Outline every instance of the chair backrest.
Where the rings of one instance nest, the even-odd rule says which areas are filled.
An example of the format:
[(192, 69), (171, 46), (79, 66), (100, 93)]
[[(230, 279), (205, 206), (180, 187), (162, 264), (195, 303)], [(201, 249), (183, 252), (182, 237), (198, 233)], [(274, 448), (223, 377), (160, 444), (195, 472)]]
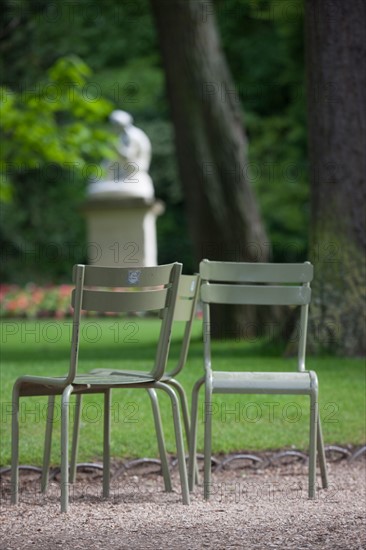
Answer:
[(167, 375), (171, 377), (176, 376), (181, 370), (185, 364), (188, 352), (193, 322), (196, 310), (198, 295), (199, 295), (200, 275), (181, 275), (179, 283), (176, 304), (174, 314), (174, 322), (178, 321), (185, 322), (184, 333), (179, 358), (176, 366)]
[[(203, 304), (203, 318), (205, 325), (205, 342), (207, 346), (206, 352), (209, 353), (210, 339), (210, 313), (209, 304), (262, 305), (296, 305), (301, 306), (300, 328), (298, 359), (298, 369), (301, 371), (305, 369), (305, 355), (308, 309), (311, 297), (310, 283), (313, 277), (313, 265), (309, 262), (297, 264), (228, 262), (210, 261), (205, 259), (200, 263), (201, 287), (200, 297)], [(206, 360), (206, 367), (211, 363)]]
[(126, 268), (122, 267), (107, 267), (79, 265), (75, 265), (73, 271), (73, 277), (75, 288), (72, 294), (72, 305), (74, 309), (70, 368), (68, 378), (68, 383), (72, 382), (76, 374), (77, 367), (80, 319), (82, 310), (101, 312), (141, 312), (156, 311), (160, 313), (161, 324), (159, 340), (157, 346), (155, 360), (150, 375), (156, 379), (160, 379), (164, 373), (168, 357), (175, 306), (182, 264), (178, 263), (151, 267)]

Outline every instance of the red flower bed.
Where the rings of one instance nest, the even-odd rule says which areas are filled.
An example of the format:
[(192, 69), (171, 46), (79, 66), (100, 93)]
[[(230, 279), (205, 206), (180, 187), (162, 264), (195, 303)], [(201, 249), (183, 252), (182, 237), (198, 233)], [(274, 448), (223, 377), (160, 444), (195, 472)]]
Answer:
[(74, 287), (71, 285), (67, 285), (40, 287), (32, 283), (28, 283), (24, 288), (13, 285), (0, 285), (0, 317), (15, 317), (38, 318), (45, 317), (50, 317), (63, 318), (72, 315), (72, 310), (70, 303), (71, 292)]

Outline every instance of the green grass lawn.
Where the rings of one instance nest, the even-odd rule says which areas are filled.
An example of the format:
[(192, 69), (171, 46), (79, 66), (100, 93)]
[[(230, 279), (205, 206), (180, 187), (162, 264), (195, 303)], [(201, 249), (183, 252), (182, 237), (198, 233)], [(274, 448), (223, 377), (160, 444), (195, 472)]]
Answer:
[[(253, 451), (294, 447), (307, 450), (309, 410), (308, 398), (300, 396), (232, 395), (214, 395), (213, 416), (213, 449), (214, 453), (247, 450)], [(13, 384), (17, 377), (25, 374), (59, 376), (67, 372), (70, 347), (71, 321), (65, 320), (26, 321), (22, 320), (5, 320), (0, 324), (2, 348), (1, 361), (1, 465), (10, 464), (11, 393)], [(320, 410), (326, 444), (363, 444), (365, 440), (365, 362), (361, 359), (345, 359), (329, 357), (308, 357), (307, 368), (317, 371), (320, 388)], [(119, 368), (151, 368), (151, 347), (159, 327), (155, 319), (97, 319), (89, 318), (84, 321), (81, 337), (79, 372), (85, 372), (96, 367)], [(145, 391), (122, 389), (112, 393), (112, 439), (111, 452), (113, 457), (127, 457), (158, 456), (149, 397)], [(296, 368), (296, 358), (281, 358), (264, 342), (234, 342), (226, 340), (213, 343), (213, 367), (219, 370), (266, 370), (290, 371)], [(42, 450), (48, 398), (21, 398), (20, 419), (20, 462), (40, 465), (42, 460)], [(84, 396), (79, 454), (79, 461), (99, 460), (102, 455), (102, 397), (98, 395)], [(179, 377), (188, 394), (189, 402), (191, 389), (195, 381), (203, 373), (201, 323), (196, 320), (186, 368)], [(175, 447), (169, 398), (161, 391), (160, 400), (168, 450), (175, 454)], [(53, 442), (52, 463), (59, 464), (60, 407), (58, 398)], [(181, 332), (179, 326), (173, 335), (170, 363), (178, 358)], [(204, 402), (200, 401), (198, 449), (202, 451), (203, 439), (202, 410)]]

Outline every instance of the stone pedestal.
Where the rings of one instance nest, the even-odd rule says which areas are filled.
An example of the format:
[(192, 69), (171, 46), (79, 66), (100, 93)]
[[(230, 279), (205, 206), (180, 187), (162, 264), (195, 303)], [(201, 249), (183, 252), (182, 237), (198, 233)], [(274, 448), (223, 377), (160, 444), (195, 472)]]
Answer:
[(164, 204), (160, 201), (153, 198), (115, 196), (107, 198), (90, 195), (84, 205), (83, 211), (87, 221), (88, 239), (88, 264), (112, 267), (123, 266), (153, 266), (157, 264), (156, 217), (164, 212)]

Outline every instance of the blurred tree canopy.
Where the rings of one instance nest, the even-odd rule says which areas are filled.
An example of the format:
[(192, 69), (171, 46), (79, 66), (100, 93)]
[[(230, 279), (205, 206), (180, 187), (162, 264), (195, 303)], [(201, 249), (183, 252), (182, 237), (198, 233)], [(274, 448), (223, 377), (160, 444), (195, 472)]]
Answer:
[(4, 270), (13, 281), (15, 272), (25, 280), (36, 272), (39, 279), (48, 281), (50, 268), (54, 276), (60, 275), (69, 268), (70, 260), (77, 261), (80, 254), (80, 243), (84, 238), (80, 231), (80, 223), (75, 223), (75, 208), (83, 196), (84, 185), (77, 184), (87, 177), (102, 177), (102, 159), (111, 157), (114, 142), (112, 135), (103, 128), (102, 123), (113, 107), (105, 98), (89, 101), (85, 94), (87, 79), (91, 71), (85, 63), (74, 57), (62, 57), (48, 70), (42, 81), (35, 83), (31, 89), (14, 91), (7, 87), (2, 87), (0, 107), (2, 148), (0, 157), (1, 181), (0, 187), (2, 208), (1, 223), (3, 243)]
[(79, 59), (74, 57), (64, 57), (59, 59), (47, 72), (44, 80), (35, 84), (33, 88), (26, 91), (22, 89), (16, 92), (6, 87), (0, 89), (2, 100), (0, 106), (3, 137), (3, 145), (1, 153), (2, 171), (7, 188), (11, 190), (11, 170), (40, 168), (50, 162), (61, 167), (73, 166), (77, 170), (86, 169), (86, 162), (111, 156), (111, 134), (95, 124), (104, 120), (111, 110), (113, 104), (103, 99), (89, 101), (85, 93), (87, 78), (91, 73), (89, 67)]
[[(178, 177), (173, 142), (173, 135), (164, 88), (164, 77), (157, 45), (157, 38), (148, 0), (125, 2), (118, 0), (82, 0), (58, 3), (41, 0), (3, 0), (3, 25), (0, 35), (2, 85), (16, 93), (29, 95), (38, 83), (46, 80), (47, 71), (61, 58), (78, 55), (93, 71), (85, 94), (90, 103), (105, 98), (117, 107), (128, 111), (135, 117), (135, 123), (146, 131), (154, 145), (151, 171), (157, 195), (167, 203), (166, 213), (158, 221), (159, 263), (179, 258), (187, 271), (196, 270), (184, 212), (184, 200)], [(306, 256), (309, 194), (307, 182), (302, 2), (274, 2), (263, 0), (219, 0), (214, 3), (224, 49), (238, 92), (234, 99), (245, 109), (245, 123), (249, 139), (249, 159), (251, 183), (256, 191), (273, 250), (273, 259), (279, 261), (303, 260)], [(1, 243), (8, 252), (8, 262), (2, 274), (5, 278), (23, 282), (29, 278), (59, 281), (68, 278), (72, 262), (86, 260), (84, 225), (76, 210), (83, 200), (87, 178), (81, 171), (71, 177), (68, 166), (64, 164), (42, 171), (22, 168), (12, 174), (14, 202), (5, 204), (1, 222)], [(49, 254), (42, 254), (50, 242), (54, 243), (55, 261), (49, 262)], [(225, 94), (218, 83), (213, 83), (213, 93)], [(89, 122), (86, 116), (84, 129), (88, 132)], [(37, 254), (44, 257), (44, 262), (37, 261)]]

